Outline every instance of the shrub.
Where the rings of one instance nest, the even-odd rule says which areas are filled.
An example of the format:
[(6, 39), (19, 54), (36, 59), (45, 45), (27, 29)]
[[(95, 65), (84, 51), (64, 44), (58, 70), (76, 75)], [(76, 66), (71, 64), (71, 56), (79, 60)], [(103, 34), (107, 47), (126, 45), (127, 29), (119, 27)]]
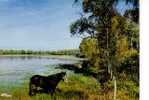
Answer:
[(118, 72), (123, 73), (125, 73), (128, 77), (129, 78), (138, 83), (139, 83), (139, 55), (137, 51), (133, 49), (131, 50), (129, 50), (125, 55), (122, 60), (120, 64), (120, 66), (118, 70)]

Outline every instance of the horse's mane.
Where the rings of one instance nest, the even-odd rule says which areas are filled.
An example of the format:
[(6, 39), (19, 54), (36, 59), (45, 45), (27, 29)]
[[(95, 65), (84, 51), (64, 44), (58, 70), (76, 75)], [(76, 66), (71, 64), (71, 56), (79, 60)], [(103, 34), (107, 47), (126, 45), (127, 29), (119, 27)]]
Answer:
[(63, 78), (59, 76), (63, 76), (61, 75), (66, 74), (66, 72), (61, 72), (59, 73), (58, 73), (47, 76), (49, 78), (55, 79), (56, 78)]

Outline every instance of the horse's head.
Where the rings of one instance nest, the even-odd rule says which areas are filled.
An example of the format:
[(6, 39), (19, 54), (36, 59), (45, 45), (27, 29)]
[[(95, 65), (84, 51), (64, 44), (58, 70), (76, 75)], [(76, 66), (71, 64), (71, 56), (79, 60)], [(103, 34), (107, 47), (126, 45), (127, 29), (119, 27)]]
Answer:
[(64, 77), (66, 74), (66, 72), (61, 72), (60, 74)]
[(66, 72), (62, 72), (60, 73), (62, 77), (62, 80), (65, 82), (67, 82), (67, 77)]

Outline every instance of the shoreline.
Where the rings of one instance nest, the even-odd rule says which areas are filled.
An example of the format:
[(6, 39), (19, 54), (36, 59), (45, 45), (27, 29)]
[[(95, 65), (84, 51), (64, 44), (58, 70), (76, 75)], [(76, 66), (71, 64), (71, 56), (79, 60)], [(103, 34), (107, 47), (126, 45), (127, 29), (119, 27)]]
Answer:
[(16, 55), (11, 54), (7, 54), (9, 55), (5, 54), (7, 55), (0, 55), (0, 57), (37, 57), (48, 58), (55, 59), (68, 60), (72, 60), (83, 61), (88, 59), (84, 58), (79, 58), (72, 55), (36, 55), (32, 54), (26, 55), (27, 54), (23, 55), (17, 54), (19, 55), (15, 54)]

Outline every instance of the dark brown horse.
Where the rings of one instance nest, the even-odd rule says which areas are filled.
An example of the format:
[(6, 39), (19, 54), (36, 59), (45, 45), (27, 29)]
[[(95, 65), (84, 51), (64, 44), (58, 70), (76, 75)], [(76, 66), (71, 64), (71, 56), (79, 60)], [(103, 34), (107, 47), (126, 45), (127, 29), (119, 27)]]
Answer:
[(35, 93), (51, 93), (52, 96), (55, 91), (56, 87), (61, 80), (64, 80), (64, 76), (66, 75), (66, 72), (62, 72), (60, 73), (59, 73), (52, 75), (47, 76), (35, 75), (31, 77), (29, 85), (29, 95), (32, 96), (37, 94)]

